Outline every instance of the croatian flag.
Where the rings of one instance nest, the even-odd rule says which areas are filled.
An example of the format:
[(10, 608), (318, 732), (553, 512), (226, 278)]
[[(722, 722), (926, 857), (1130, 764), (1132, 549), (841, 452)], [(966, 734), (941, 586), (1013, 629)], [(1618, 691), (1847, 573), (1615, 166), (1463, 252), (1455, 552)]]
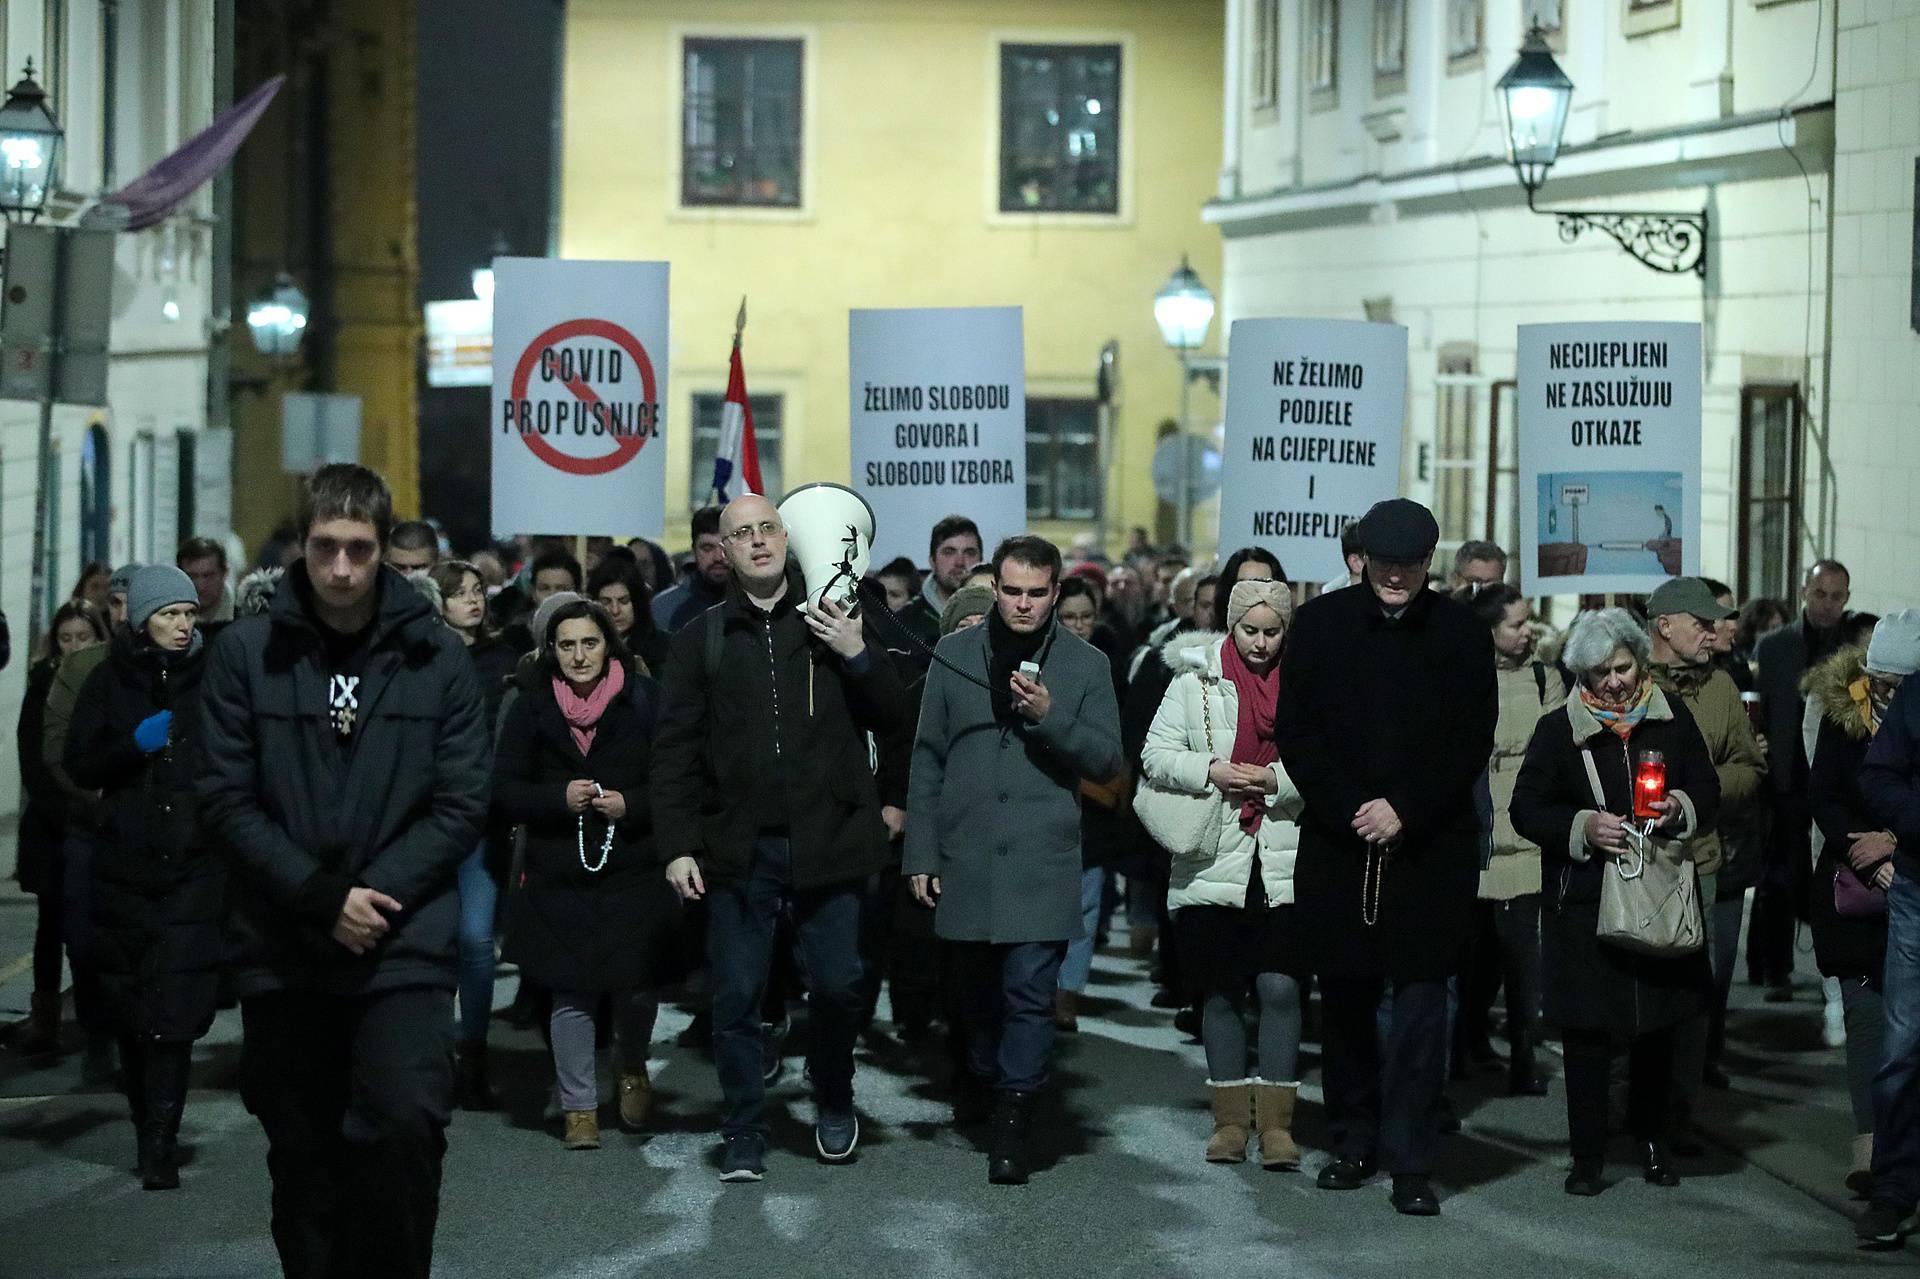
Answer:
[(729, 380), (723, 408), (719, 441), (714, 466), (712, 496), (715, 503), (723, 503), (744, 493), (761, 494), (763, 487), (751, 410), (745, 386), (739, 336), (736, 335), (731, 357)]

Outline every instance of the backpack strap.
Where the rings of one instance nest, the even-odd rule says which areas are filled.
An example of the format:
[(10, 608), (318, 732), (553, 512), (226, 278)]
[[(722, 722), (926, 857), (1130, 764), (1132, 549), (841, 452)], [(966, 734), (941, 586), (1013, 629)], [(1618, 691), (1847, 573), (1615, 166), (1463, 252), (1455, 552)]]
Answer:
[(1547, 684), (1545, 664), (1537, 659), (1531, 663), (1538, 691), (1538, 699), (1540, 704), (1544, 705), (1547, 691)]

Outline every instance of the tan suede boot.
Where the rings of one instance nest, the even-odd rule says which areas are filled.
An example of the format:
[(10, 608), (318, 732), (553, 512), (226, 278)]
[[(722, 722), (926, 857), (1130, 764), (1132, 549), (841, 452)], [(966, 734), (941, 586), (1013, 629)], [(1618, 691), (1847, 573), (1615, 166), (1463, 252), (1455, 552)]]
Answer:
[(1237, 1163), (1245, 1161), (1251, 1123), (1252, 1083), (1247, 1080), (1226, 1083), (1210, 1082), (1214, 1129), (1206, 1148), (1205, 1157), (1208, 1162)]
[(649, 1077), (643, 1064), (637, 1071), (623, 1072), (619, 1079), (619, 1115), (622, 1126), (630, 1131), (644, 1130), (650, 1116), (653, 1098)]
[(593, 1110), (566, 1110), (564, 1114), (564, 1144), (568, 1150), (591, 1150), (601, 1147), (597, 1112)]
[(1298, 1170), (1301, 1163), (1301, 1152), (1293, 1140), (1290, 1131), (1297, 1098), (1297, 1085), (1268, 1083), (1256, 1080), (1252, 1088), (1255, 1118), (1259, 1139), (1261, 1163), (1268, 1169)]
[(1844, 1181), (1847, 1189), (1860, 1199), (1871, 1199), (1874, 1181), (1872, 1168), (1873, 1160), (1873, 1133), (1855, 1135), (1853, 1140), (1851, 1168)]

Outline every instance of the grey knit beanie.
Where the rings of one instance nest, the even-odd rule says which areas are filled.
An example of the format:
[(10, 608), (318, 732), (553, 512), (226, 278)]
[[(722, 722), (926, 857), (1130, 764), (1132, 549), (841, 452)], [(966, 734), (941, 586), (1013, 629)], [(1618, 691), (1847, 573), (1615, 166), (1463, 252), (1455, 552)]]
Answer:
[(136, 633), (144, 630), (150, 618), (160, 610), (174, 604), (198, 604), (197, 589), (185, 572), (175, 566), (162, 564), (143, 566), (136, 570), (128, 587), (128, 625)]
[(130, 563), (114, 570), (109, 578), (108, 589), (109, 596), (117, 594), (125, 595), (129, 592), (133, 576), (142, 566), (136, 563)]
[(1868, 647), (1865, 665), (1869, 672), (1880, 675), (1907, 676), (1920, 669), (1920, 610), (1906, 609), (1887, 614), (1875, 625)]
[(531, 631), (536, 655), (544, 651), (546, 635), (552, 616), (565, 605), (580, 601), (586, 598), (576, 592), (563, 590), (551, 595), (535, 609), (532, 620)]

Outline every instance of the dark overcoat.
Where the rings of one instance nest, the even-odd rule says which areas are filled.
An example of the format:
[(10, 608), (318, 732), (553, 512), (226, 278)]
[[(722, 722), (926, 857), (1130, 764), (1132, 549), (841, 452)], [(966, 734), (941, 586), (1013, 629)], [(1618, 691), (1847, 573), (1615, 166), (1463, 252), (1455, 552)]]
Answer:
[[(1323, 976), (1443, 979), (1457, 970), (1469, 932), (1482, 862), (1474, 791), (1493, 746), (1499, 704), (1490, 634), (1462, 603), (1423, 589), (1396, 620), (1387, 616), (1365, 583), (1318, 596), (1298, 610), (1283, 654), (1276, 720), (1278, 755), (1306, 802), (1295, 879), (1297, 913), (1311, 962)], [(1359, 809), (1373, 799), (1387, 799), (1403, 824), (1403, 836), (1384, 855), (1369, 848), (1350, 826)]]

